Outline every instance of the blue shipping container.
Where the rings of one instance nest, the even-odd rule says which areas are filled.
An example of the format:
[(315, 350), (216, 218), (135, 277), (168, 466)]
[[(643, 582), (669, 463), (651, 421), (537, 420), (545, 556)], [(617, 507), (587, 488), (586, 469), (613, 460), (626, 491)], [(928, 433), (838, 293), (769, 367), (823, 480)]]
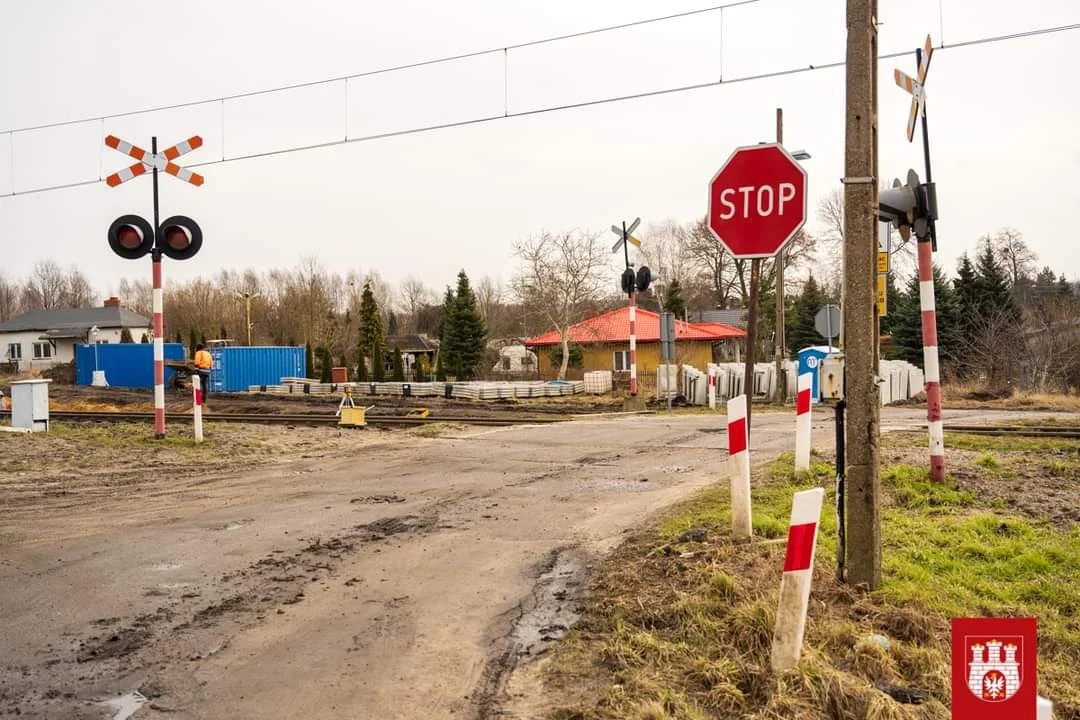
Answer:
[(222, 347), (209, 349), (215, 365), (211, 373), (210, 388), (211, 392), (246, 392), (252, 385), (277, 385), (285, 377), (303, 377), (305, 373), (306, 352), (304, 347), (260, 347)]
[[(132, 388), (152, 388), (154, 384), (153, 363), (153, 345), (140, 343), (123, 343), (119, 344), (76, 344), (75, 350), (76, 385), (91, 385), (94, 369), (104, 370), (106, 379), (110, 386)], [(164, 343), (164, 358), (168, 360), (183, 360), (185, 356), (185, 347), (178, 343)], [(173, 370), (165, 368), (165, 381), (167, 386), (172, 382)]]

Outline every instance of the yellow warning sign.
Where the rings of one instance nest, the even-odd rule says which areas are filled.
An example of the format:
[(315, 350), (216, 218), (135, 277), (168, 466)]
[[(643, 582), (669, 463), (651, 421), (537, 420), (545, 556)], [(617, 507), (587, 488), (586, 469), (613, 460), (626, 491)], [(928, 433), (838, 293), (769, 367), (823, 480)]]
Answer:
[(887, 315), (887, 275), (883, 274), (878, 274), (877, 292), (878, 314), (883, 317)]
[(878, 256), (878, 273), (884, 274), (889, 272), (890, 268), (890, 260), (889, 253), (885, 251), (879, 251)]

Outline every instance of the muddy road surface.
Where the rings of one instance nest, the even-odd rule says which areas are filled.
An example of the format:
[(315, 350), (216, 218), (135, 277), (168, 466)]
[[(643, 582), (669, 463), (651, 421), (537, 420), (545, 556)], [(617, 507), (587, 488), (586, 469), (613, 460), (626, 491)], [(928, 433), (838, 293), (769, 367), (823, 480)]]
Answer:
[[(221, 467), (174, 477), (151, 473), (116, 484), (116, 491), (22, 499), (0, 522), (0, 715), (27, 718), (359, 718), (400, 719), (502, 717), (508, 678), (516, 667), (541, 654), (576, 618), (576, 596), (593, 563), (651, 515), (710, 482), (726, 481), (726, 433), (720, 416), (598, 418), (544, 426), (490, 429), (456, 428), (375, 435), (359, 446), (279, 460), (273, 465)], [(757, 413), (754, 425), (755, 462), (793, 446), (791, 415)], [(923, 410), (887, 411), (885, 421), (898, 428), (917, 425)], [(814, 425), (820, 447), (831, 447), (831, 420), (820, 412)], [(136, 492), (141, 482), (157, 491)]]

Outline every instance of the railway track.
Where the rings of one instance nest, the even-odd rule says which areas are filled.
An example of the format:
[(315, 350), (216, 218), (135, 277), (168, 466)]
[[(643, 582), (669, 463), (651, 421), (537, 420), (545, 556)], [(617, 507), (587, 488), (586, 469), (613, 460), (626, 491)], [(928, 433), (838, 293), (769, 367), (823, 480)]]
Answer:
[[(435, 423), (454, 423), (487, 426), (507, 426), (523, 424), (548, 424), (570, 420), (575, 416), (516, 416), (503, 418), (458, 416), (433, 416), (425, 417), (401, 415), (366, 415), (368, 425), (401, 426), (420, 426)], [(203, 416), (206, 422), (301, 425), (337, 425), (338, 417), (334, 415), (314, 414), (268, 414), (208, 413)], [(79, 422), (152, 422), (154, 416), (153, 412), (73, 411), (50, 411), (50, 419)], [(170, 422), (192, 422), (192, 414), (169, 413), (168, 418)]]
[(1069, 439), (1080, 439), (1080, 426), (1057, 426), (1053, 425), (1033, 426), (964, 425), (948, 425), (943, 429), (947, 432), (974, 435), (1028, 437), (1035, 437)]

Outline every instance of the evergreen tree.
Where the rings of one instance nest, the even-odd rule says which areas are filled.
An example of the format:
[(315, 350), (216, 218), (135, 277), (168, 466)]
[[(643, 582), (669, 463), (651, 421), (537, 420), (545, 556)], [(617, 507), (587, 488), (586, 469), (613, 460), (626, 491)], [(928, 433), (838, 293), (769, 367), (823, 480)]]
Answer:
[(134, 343), (134, 341), (130, 329), (126, 327), (121, 329), (120, 339), (120, 343)]
[(388, 315), (387, 328), (387, 335), (394, 336), (398, 334), (398, 321), (394, 312), (390, 311)]
[(381, 381), (385, 374), (385, 362), (383, 348), (383, 334), (382, 323), (378, 307), (371, 289), (370, 282), (365, 282), (361, 298), (359, 339), (358, 352), (360, 359), (360, 364), (364, 365), (364, 359), (369, 357), (371, 365), (371, 375), (375, 381)]
[(396, 382), (405, 382), (404, 364), (402, 354), (399, 346), (395, 346), (393, 349), (393, 363), (392, 380)]
[(368, 382), (369, 377), (366, 357), (361, 353), (358, 360), (356, 376), (358, 382)]
[(205, 335), (205, 333), (200, 333), (200, 338), (199, 342), (205, 346), (207, 343), (207, 339)]
[[(896, 305), (890, 307), (892, 346), (891, 357), (901, 359), (923, 367), (923, 347), (920, 284), (917, 274), (908, 281), (905, 292), (900, 293)], [(955, 293), (941, 268), (935, 264), (933, 268), (939, 358), (945, 360), (958, 351), (959, 316)]]
[(427, 356), (423, 354), (418, 354), (414, 363), (413, 376), (413, 382), (426, 382), (429, 378), (429, 369)]
[(463, 269), (459, 272), (457, 289), (454, 294), (452, 311), (444, 321), (442, 350), (446, 357), (443, 361), (447, 372), (461, 379), (470, 379), (474, 377), (483, 359), (486, 348), (487, 330), (477, 307), (475, 296), (470, 286), (466, 273)]
[(445, 382), (447, 378), (446, 372), (443, 360), (443, 354), (441, 351), (437, 353), (436, 360), (436, 368), (435, 372), (436, 380), (440, 382)]
[(181, 331), (177, 331), (175, 338), (175, 343), (183, 345), (183, 339)]
[(981, 315), (986, 315), (996, 310), (1004, 310), (1018, 323), (1021, 313), (1009, 286), (1009, 280), (1004, 268), (997, 258), (991, 245), (986, 243), (978, 256), (976, 262), (976, 287), (978, 291), (977, 300), (978, 304), (976, 312)]
[[(785, 314), (786, 324), (786, 337), (789, 350), (794, 357), (800, 350), (811, 346), (822, 345), (828, 342), (815, 330), (815, 317), (817, 313), (826, 303), (826, 296), (814, 278), (811, 274), (804, 285), (802, 293), (795, 298), (791, 313)], [(833, 340), (834, 346), (839, 335), (839, 327), (833, 331), (837, 334)]]
[(223, 326), (221, 326), (219, 332), (219, 339), (226, 339), (228, 338), (228, 334), (226, 328)]
[(386, 349), (380, 338), (373, 351), (373, 355), (372, 359), (373, 365), (373, 369), (372, 376), (374, 381), (381, 382), (385, 380), (386, 372)]
[(326, 347), (320, 346), (317, 350), (320, 365), (319, 372), (319, 378), (322, 383), (332, 383), (332, 363), (330, 351)]
[(314, 358), (310, 341), (305, 344), (305, 378), (312, 379), (315, 377), (314, 362)]
[(189, 341), (188, 345), (189, 357), (193, 358), (196, 351), (196, 347), (198, 342), (195, 330), (192, 328), (189, 332)]
[(148, 334), (144, 332), (141, 337), (140, 343), (143, 344), (149, 344), (150, 340)]
[(677, 319), (684, 320), (686, 315), (686, 306), (685, 301), (682, 295), (682, 289), (679, 280), (676, 278), (671, 281), (669, 288), (664, 310), (673, 314)]

